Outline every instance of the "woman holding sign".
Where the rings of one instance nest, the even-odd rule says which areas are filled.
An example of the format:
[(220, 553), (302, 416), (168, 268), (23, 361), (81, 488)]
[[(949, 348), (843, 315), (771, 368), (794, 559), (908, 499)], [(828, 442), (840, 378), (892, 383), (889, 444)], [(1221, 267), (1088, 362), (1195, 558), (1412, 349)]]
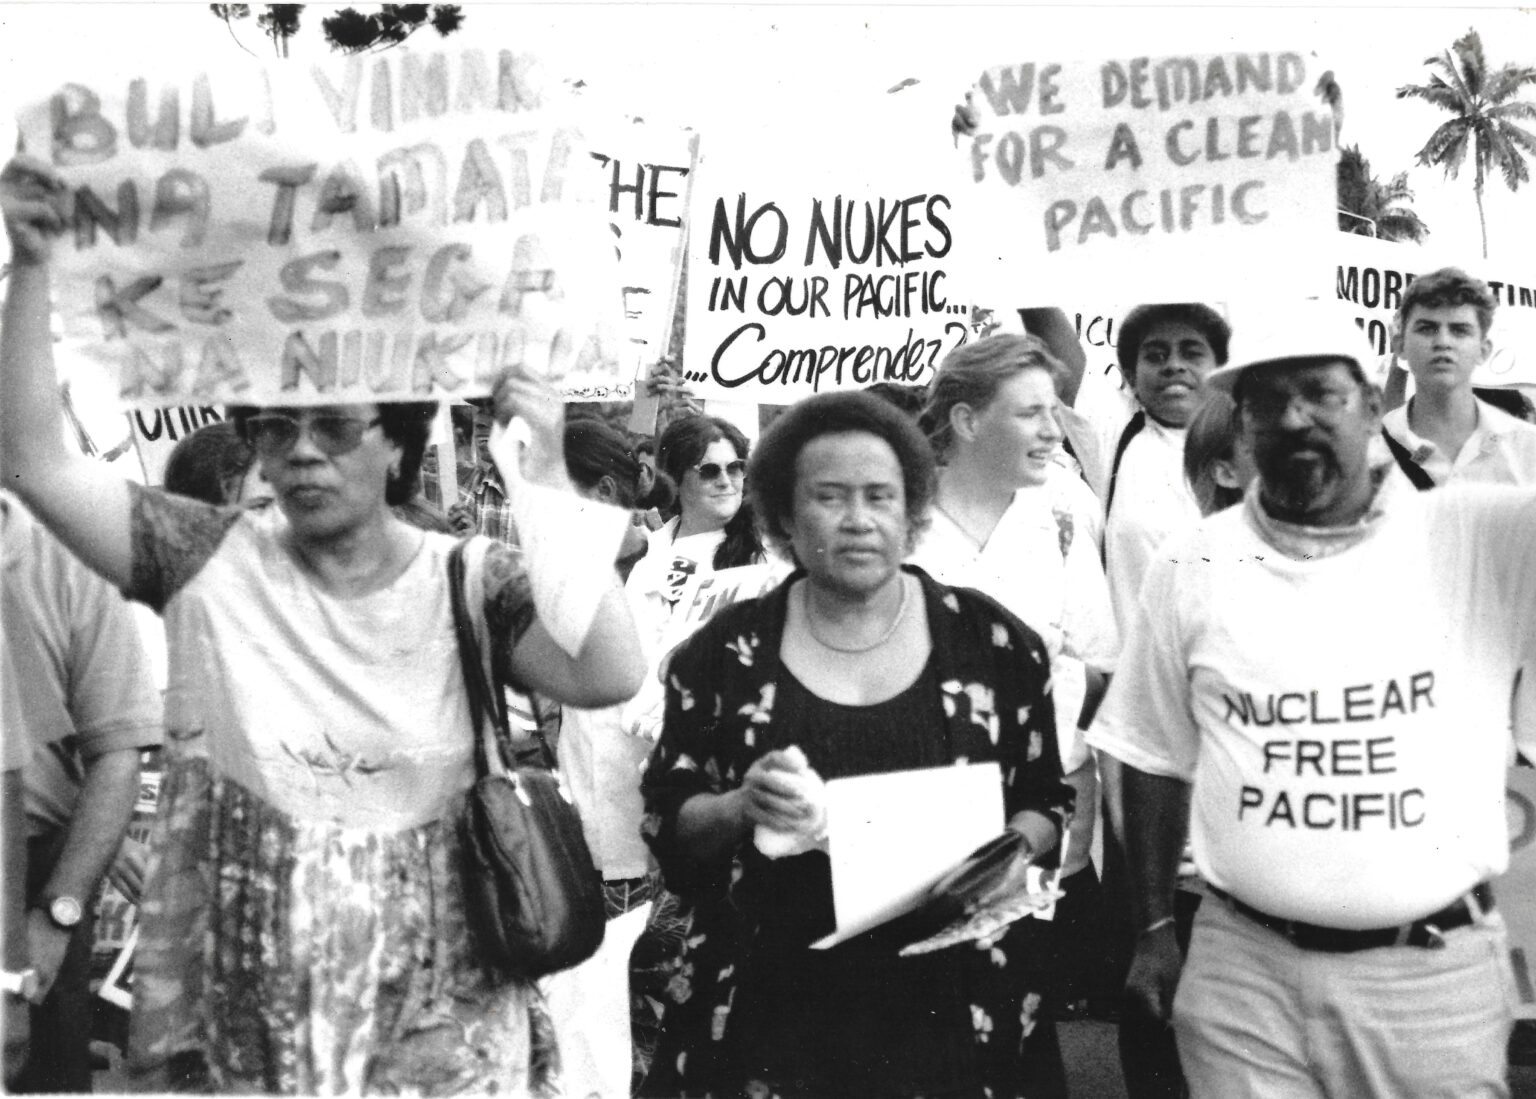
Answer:
[[(170, 658), (165, 773), (147, 868), (129, 1056), (152, 1090), (321, 1094), (489, 1092), (540, 1096), (558, 1090), (556, 1050), (537, 989), (483, 969), (466, 930), (454, 817), (473, 776), (471, 724), (450, 608), (447, 561), (453, 538), (412, 528), (390, 512), (413, 491), (430, 421), (422, 406), (389, 403), (253, 409), (240, 423), (276, 496), (272, 508), (221, 508), (128, 483), (63, 444), (49, 324), (49, 262), (69, 198), (65, 185), (40, 162), (18, 157), (0, 175), (0, 199), (14, 257), (0, 330), (0, 456), (6, 481), (83, 562), (165, 617)], [(561, 403), (541, 382), (507, 376), (495, 393), (502, 422), (515, 411), (530, 425), (531, 444), (508, 462), (528, 527), (567, 531), (571, 545), (522, 553), (472, 543), (473, 612), (483, 614), (509, 680), (575, 705), (606, 706), (633, 694), (642, 672), (633, 624), (610, 564), (627, 515), (580, 502), (570, 491), (561, 449)], [(590, 595), (583, 614), (561, 598), (573, 591)]]
[[(1062, 783), (1047, 692), (1048, 658), (1038, 637), (995, 603), (975, 593), (941, 586), (916, 569), (901, 567), (932, 500), (933, 459), (924, 438), (901, 413), (865, 393), (815, 396), (792, 407), (769, 430), (752, 460), (751, 485), (767, 534), (793, 557), (797, 571), (770, 594), (719, 611), (670, 661), (664, 732), (646, 771), (647, 834), (670, 886), (696, 905), (689, 954), (675, 978), (663, 1047), (645, 1091), (765, 1086), (761, 1094), (865, 1096), (1017, 1094), (1022, 990), (1019, 967), (1008, 965), (1008, 936), (982, 950), (972, 943), (913, 958), (897, 957), (906, 941), (891, 924), (821, 951), (810, 945), (835, 929), (830, 864), (824, 846), (824, 781), (951, 765), (961, 760), (1000, 763), (1007, 825), (1023, 835), (1036, 860), (1049, 865), (1071, 805), (1071, 790)], [(681, 1082), (654, 1078), (676, 1068)]]

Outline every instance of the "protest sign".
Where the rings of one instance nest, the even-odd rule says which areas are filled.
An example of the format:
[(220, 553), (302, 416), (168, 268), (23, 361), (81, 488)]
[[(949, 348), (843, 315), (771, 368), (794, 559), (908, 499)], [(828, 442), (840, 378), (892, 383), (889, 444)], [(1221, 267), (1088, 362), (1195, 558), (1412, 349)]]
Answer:
[(593, 145), (590, 154), (600, 178), (621, 279), (624, 348), (620, 356), (621, 398), (633, 396), (633, 381), (649, 375), (649, 368), (667, 353), (684, 259), (688, 205), (698, 147), (698, 134), (629, 118), (615, 127), (586, 126)]
[(157, 486), (163, 483), (165, 466), (174, 447), (183, 438), (205, 425), (222, 421), (224, 417), (222, 409), (211, 406), (182, 406), (163, 408), (141, 408), (127, 413), (133, 442), (143, 468), (145, 485)]
[(56, 254), (64, 356), (81, 356), (108, 369), (124, 402), (139, 407), (233, 403), (312, 404), (483, 395), (502, 368), (520, 365), (586, 397), (605, 396), (617, 381), (620, 305), (616, 264), (581, 133), (542, 87), (536, 58), (510, 50), (400, 50), (320, 65), (243, 65), (224, 58), (217, 68), (139, 59), (120, 72), (64, 72), (58, 82), (23, 96), (19, 122), (26, 150), (58, 168), (70, 186), (66, 232)]
[(1300, 51), (1271, 49), (1238, 53), (1073, 59), (1026, 53), (982, 72), (968, 98), (980, 124), (960, 145), (975, 192), (964, 231), (968, 239), (985, 239), (989, 248), (977, 257), (976, 281), (985, 303), (1058, 301), (1063, 287), (1125, 300), (1143, 300), (1153, 286), (1164, 301), (1219, 296), (1239, 277), (1247, 289), (1306, 296), (1324, 293), (1309, 246), (1334, 229), (1336, 144), (1333, 114), (1315, 91), (1321, 72), (1314, 59)]
[[(970, 296), (953, 274), (955, 185), (963, 184), (947, 156), (949, 135), (942, 121), (924, 127), (889, 102), (839, 103), (839, 109), (861, 125), (828, 133), (798, 129), (711, 137), (701, 154), (691, 209), (685, 374), (695, 393), (707, 398), (786, 405), (818, 391), (864, 388), (877, 382), (924, 385), (943, 356), (970, 338)], [(903, 141), (877, 140), (901, 132)]]

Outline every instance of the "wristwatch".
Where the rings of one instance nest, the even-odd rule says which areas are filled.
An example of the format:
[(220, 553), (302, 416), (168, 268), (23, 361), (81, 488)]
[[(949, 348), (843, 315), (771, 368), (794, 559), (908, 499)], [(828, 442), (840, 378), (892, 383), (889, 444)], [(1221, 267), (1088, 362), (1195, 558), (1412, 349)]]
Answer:
[(35, 996), (39, 981), (36, 970), (30, 967), (19, 971), (0, 970), (0, 993), (12, 994), (29, 1001)]
[(47, 900), (44, 910), (54, 925), (62, 930), (73, 931), (80, 923), (84, 915), (84, 908), (79, 899), (69, 895), (60, 895)]

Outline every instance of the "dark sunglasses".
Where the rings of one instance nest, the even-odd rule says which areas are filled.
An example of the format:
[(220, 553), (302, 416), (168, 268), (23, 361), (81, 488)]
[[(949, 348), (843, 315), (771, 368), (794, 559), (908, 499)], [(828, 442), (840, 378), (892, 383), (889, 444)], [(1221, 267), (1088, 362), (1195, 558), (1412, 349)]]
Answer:
[(367, 430), (381, 422), (380, 416), (370, 420), (335, 414), (318, 414), (303, 420), (286, 414), (265, 413), (248, 418), (245, 422), (245, 437), (261, 457), (269, 458), (279, 457), (289, 452), (297, 442), (302, 431), (307, 430), (315, 447), (327, 456), (337, 456), (357, 449)]
[(747, 463), (741, 459), (735, 459), (723, 465), (714, 462), (704, 463), (693, 467), (702, 481), (708, 482), (716, 480), (723, 472), (732, 479), (744, 478)]

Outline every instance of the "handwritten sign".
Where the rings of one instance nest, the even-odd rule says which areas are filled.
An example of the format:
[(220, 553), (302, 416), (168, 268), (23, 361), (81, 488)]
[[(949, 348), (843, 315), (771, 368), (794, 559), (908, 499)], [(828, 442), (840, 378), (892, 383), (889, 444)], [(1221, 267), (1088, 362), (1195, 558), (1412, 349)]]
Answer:
[[(855, 133), (838, 126), (834, 141), (805, 128), (783, 135), (753, 134), (728, 145), (713, 136), (701, 156), (692, 209), (685, 372), (692, 388), (704, 398), (786, 404), (820, 391), (864, 388), (881, 381), (909, 385), (925, 384), (944, 355), (970, 338), (970, 296), (952, 271), (956, 187), (964, 184), (946, 158), (949, 136), (941, 124), (924, 130), (893, 105), (840, 103), (838, 109), (864, 124)], [(899, 144), (874, 139), (894, 132), (913, 135)], [(883, 126), (870, 123), (887, 113)]]
[(593, 144), (590, 155), (600, 179), (621, 280), (624, 348), (620, 354), (621, 391), (604, 399), (626, 399), (633, 396), (633, 381), (647, 374), (668, 349), (683, 269), (689, 197), (697, 155), (698, 135), (686, 131), (627, 119), (622, 125), (589, 130)]
[(617, 380), (620, 304), (611, 239), (598, 204), (596, 173), (579, 171), (587, 156), (584, 137), (542, 88), (535, 57), (510, 50), (401, 50), (317, 66), (242, 66), (223, 60), (215, 71), (140, 62), (137, 71), (75, 73), (25, 99), (19, 123), (26, 149), (56, 165), (72, 188), (57, 285), (65, 355), (80, 355), (108, 367), (123, 402), (140, 407), (234, 403), (309, 404), (482, 395), (503, 368), (517, 364), (586, 394)]
[(128, 413), (132, 438), (144, 472), (146, 484), (157, 486), (163, 483), (165, 466), (175, 445), (200, 427), (224, 420), (222, 409), (211, 406), (182, 406), (174, 408), (141, 408)]
[(1247, 283), (1299, 295), (1319, 292), (1305, 242), (1334, 230), (1336, 144), (1332, 112), (1312, 91), (1320, 73), (1302, 52), (1273, 50), (1215, 55), (1107, 58), (1084, 62), (1032, 54), (983, 71), (969, 95), (980, 125), (960, 146), (978, 195), (969, 234), (991, 233), (982, 278), (989, 290), (1008, 289), (1011, 300), (1045, 301), (1063, 286), (1090, 287), (1111, 297), (1139, 300), (1154, 286), (1162, 300), (1217, 296), (1239, 271)]

